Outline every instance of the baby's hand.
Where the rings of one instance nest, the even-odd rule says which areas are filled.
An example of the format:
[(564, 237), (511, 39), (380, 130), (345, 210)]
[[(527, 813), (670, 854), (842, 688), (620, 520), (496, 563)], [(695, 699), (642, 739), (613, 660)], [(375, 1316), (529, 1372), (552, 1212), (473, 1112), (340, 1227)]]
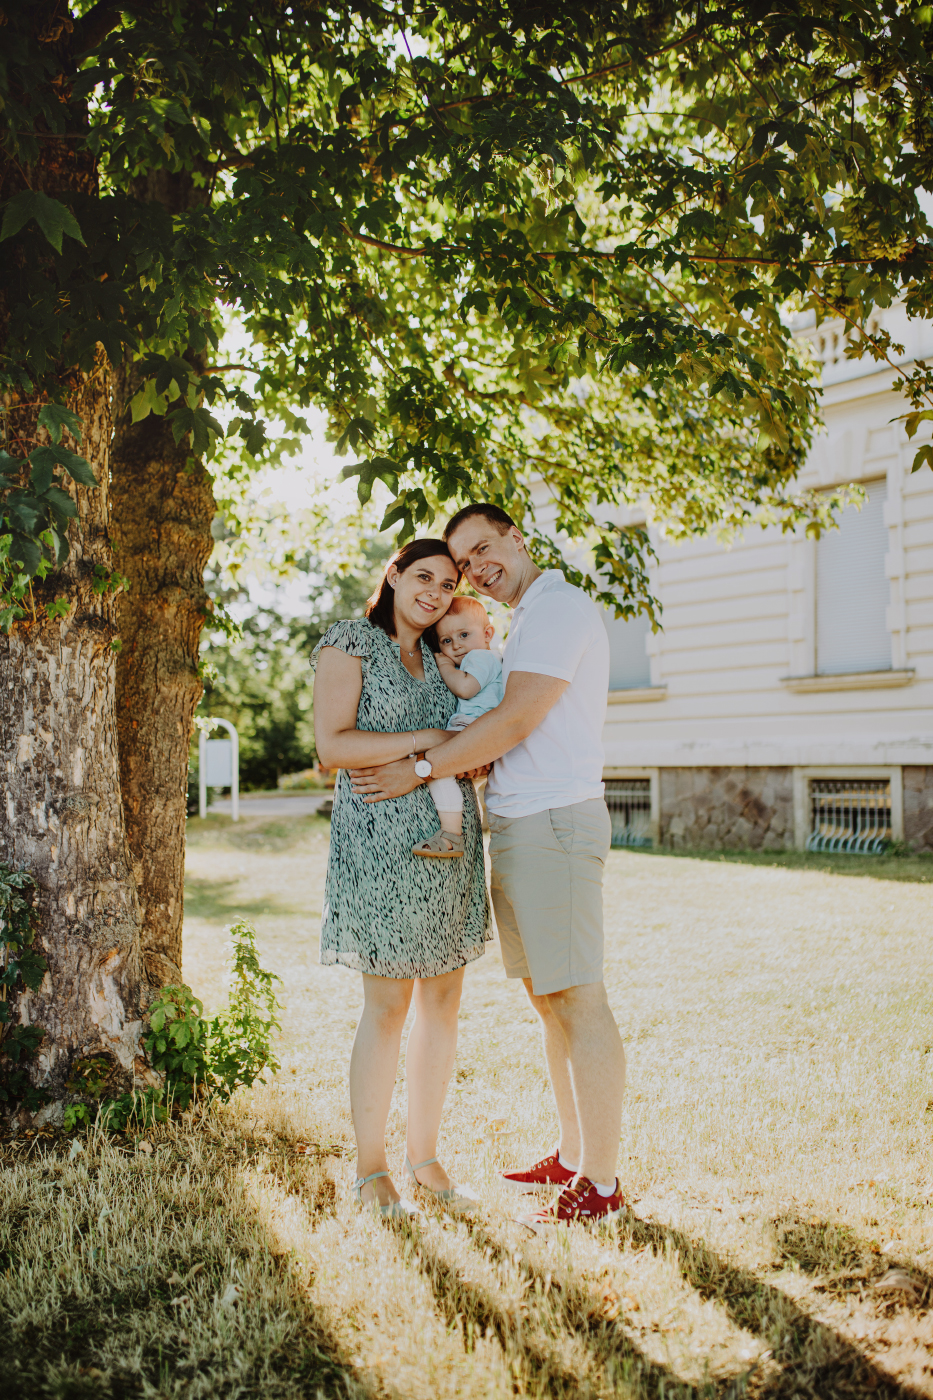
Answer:
[(446, 672), (456, 673), (456, 666), (452, 659), (443, 653), (438, 653), (435, 657), (438, 668), (442, 675)]

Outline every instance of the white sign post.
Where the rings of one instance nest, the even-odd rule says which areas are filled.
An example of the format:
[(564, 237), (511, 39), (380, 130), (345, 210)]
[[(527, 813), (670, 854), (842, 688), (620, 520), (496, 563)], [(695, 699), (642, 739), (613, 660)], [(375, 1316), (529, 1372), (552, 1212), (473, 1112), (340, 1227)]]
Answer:
[(199, 814), (203, 819), (207, 813), (207, 788), (230, 786), (231, 790), (232, 808), (232, 821), (239, 821), (238, 735), (234, 725), (225, 719), (215, 718), (214, 723), (227, 729), (230, 739), (212, 739), (201, 729), (199, 736)]

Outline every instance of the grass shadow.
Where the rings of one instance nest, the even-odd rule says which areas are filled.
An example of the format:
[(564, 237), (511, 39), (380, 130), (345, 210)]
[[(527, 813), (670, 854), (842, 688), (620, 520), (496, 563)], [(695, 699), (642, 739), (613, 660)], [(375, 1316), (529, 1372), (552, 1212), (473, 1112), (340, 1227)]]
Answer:
[(451, 1321), (458, 1313), (478, 1326), (491, 1328), (505, 1351), (526, 1359), (528, 1375), (523, 1378), (527, 1393), (569, 1398), (582, 1395), (581, 1376), (564, 1365), (553, 1348), (544, 1347), (531, 1333), (536, 1324), (542, 1336), (552, 1331), (555, 1320), (583, 1343), (594, 1366), (602, 1372), (596, 1393), (620, 1393), (643, 1400), (739, 1400), (747, 1394), (747, 1374), (722, 1382), (707, 1381), (697, 1386), (683, 1380), (667, 1367), (651, 1359), (635, 1343), (619, 1321), (604, 1315), (601, 1298), (595, 1298), (583, 1285), (558, 1281), (538, 1268), (510, 1244), (479, 1224), (470, 1226), (474, 1247), (516, 1270), (527, 1286), (527, 1296), (541, 1312), (546, 1300), (550, 1318), (529, 1319), (527, 1330), (514, 1312), (502, 1309), (486, 1290), (463, 1278), (458, 1269), (422, 1240), (422, 1267), (429, 1276), (441, 1309)]
[(676, 1255), (681, 1275), (704, 1299), (714, 1301), (725, 1310), (736, 1325), (766, 1341), (780, 1370), (776, 1375), (762, 1375), (749, 1392), (757, 1400), (788, 1400), (794, 1396), (812, 1396), (824, 1400), (853, 1400), (870, 1396), (874, 1400), (925, 1400), (920, 1391), (901, 1384), (875, 1364), (837, 1331), (809, 1315), (781, 1289), (719, 1256), (702, 1240), (694, 1239), (679, 1229), (628, 1215), (619, 1234), (624, 1242), (639, 1248), (647, 1247), (660, 1256)]
[[(88, 1178), (58, 1210), (73, 1212), (78, 1231), (67, 1266), (50, 1226), (45, 1258), (37, 1258), (28, 1227), (7, 1234), (0, 1285), (0, 1323), (6, 1336), (0, 1396), (58, 1400), (138, 1400), (151, 1395), (262, 1396), (281, 1393), (360, 1400), (377, 1400), (297, 1278), (289, 1258), (240, 1196), (240, 1209), (231, 1209), (231, 1187), (256, 1146), (246, 1134), (210, 1129), (198, 1144), (169, 1126), (147, 1132), (155, 1157), (145, 1157), (92, 1133), (78, 1163)], [(0, 1154), (0, 1178), (28, 1164), (34, 1233), (69, 1167), (55, 1151), (68, 1141), (65, 1137), (26, 1157), (17, 1143), (3, 1144)], [(314, 1214), (325, 1215), (333, 1208), (333, 1182), (294, 1161), (286, 1143), (271, 1147), (280, 1159), (278, 1174)], [(103, 1190), (117, 1220), (130, 1223), (106, 1241), (101, 1221), (92, 1223)], [(126, 1248), (137, 1211), (148, 1211), (153, 1228), (138, 1232), (143, 1249)], [(239, 1297), (225, 1303), (232, 1281), (239, 1283)], [(91, 1218), (83, 1218), (83, 1201), (91, 1202)], [(263, 1162), (269, 1163), (270, 1146), (262, 1143)], [(184, 1197), (193, 1174), (196, 1189)]]
[(238, 917), (250, 918), (265, 915), (289, 915), (304, 912), (299, 908), (280, 904), (275, 898), (249, 902), (236, 897), (236, 886), (227, 881), (215, 881), (188, 875), (185, 881), (184, 908), (186, 916), (198, 918), (213, 922), (227, 923)]
[(288, 850), (300, 842), (309, 832), (321, 829), (321, 821), (316, 812), (292, 818), (277, 819), (264, 822), (260, 825), (234, 826), (226, 832), (227, 843), (243, 851), (278, 852)]
[(274, 852), (288, 850), (312, 833), (319, 832), (329, 826), (329, 819), (316, 812), (264, 819), (247, 816), (234, 823), (230, 815), (210, 814), (205, 818), (189, 817), (186, 826), (186, 842), (190, 847), (209, 846), (229, 847), (249, 851)]
[(912, 1280), (918, 1295), (911, 1301), (914, 1307), (925, 1308), (933, 1304), (933, 1275), (914, 1263), (887, 1253), (882, 1256), (846, 1225), (813, 1217), (804, 1218), (795, 1214), (785, 1214), (772, 1221), (774, 1242), (782, 1258), (794, 1263), (807, 1275), (821, 1280), (820, 1287), (827, 1292), (844, 1294), (870, 1286), (892, 1268), (902, 1269)]
[(694, 849), (675, 850), (663, 848), (647, 848), (637, 853), (714, 863), (736, 864), (884, 880), (912, 883), (933, 883), (933, 853), (923, 853), (905, 856), (886, 856), (850, 855), (811, 852), (738, 850), (734, 851)]

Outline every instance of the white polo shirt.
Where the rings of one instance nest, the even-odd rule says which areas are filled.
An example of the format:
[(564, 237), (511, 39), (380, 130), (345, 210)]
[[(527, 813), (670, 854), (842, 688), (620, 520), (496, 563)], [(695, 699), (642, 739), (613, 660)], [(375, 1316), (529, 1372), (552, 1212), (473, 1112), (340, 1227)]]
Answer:
[(531, 735), (495, 761), (486, 786), (486, 803), (490, 812), (503, 817), (519, 817), (604, 796), (602, 732), (608, 703), (609, 665), (608, 635), (597, 606), (583, 591), (569, 584), (559, 570), (548, 570), (535, 580), (516, 607), (503, 656), (503, 683), (515, 670), (555, 677), (570, 684)]

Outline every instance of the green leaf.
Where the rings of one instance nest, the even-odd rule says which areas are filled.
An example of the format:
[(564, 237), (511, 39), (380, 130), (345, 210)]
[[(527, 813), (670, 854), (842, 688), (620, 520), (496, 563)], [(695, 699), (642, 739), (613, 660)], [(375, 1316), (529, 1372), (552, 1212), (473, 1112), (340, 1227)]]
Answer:
[(6, 204), (0, 236), (2, 242), (18, 233), (30, 220), (35, 219), (46, 238), (57, 253), (61, 254), (63, 235), (68, 235), (84, 245), (85, 240), (73, 214), (64, 204), (40, 191), (26, 190), (15, 196)]
[(39, 424), (47, 429), (54, 443), (60, 444), (63, 429), (67, 429), (77, 441), (81, 441), (81, 420), (77, 414), (62, 405), (55, 403), (50, 403), (43, 406), (38, 417)]
[(933, 468), (933, 444), (926, 444), (918, 450), (913, 460), (911, 467), (911, 472), (913, 473), (921, 469), (923, 465), (927, 463)]
[(99, 483), (86, 459), (64, 448), (58, 447), (50, 449), (54, 454), (55, 459), (69, 474), (76, 483), (91, 488), (97, 487)]
[(76, 518), (78, 513), (76, 503), (67, 493), (58, 486), (53, 485), (46, 490), (45, 497), (51, 507), (61, 515), (67, 518)]
[(18, 459), (14, 458), (4, 451), (0, 451), (0, 475), (9, 481), (16, 482), (21, 474), (22, 469), (25, 464), (23, 459)]
[(17, 963), (19, 975), (26, 987), (33, 991), (37, 991), (41, 985), (48, 967), (47, 960), (41, 955), (34, 952), (30, 949), (26, 949), (18, 956)]
[(32, 490), (39, 495), (47, 492), (53, 483), (53, 474), (56, 462), (53, 452), (47, 448), (38, 448), (29, 457), (32, 468), (30, 483)]
[(10, 556), (11, 560), (20, 564), (24, 570), (30, 577), (34, 576), (39, 567), (42, 557), (41, 549), (35, 540), (20, 534), (14, 534), (10, 549)]

